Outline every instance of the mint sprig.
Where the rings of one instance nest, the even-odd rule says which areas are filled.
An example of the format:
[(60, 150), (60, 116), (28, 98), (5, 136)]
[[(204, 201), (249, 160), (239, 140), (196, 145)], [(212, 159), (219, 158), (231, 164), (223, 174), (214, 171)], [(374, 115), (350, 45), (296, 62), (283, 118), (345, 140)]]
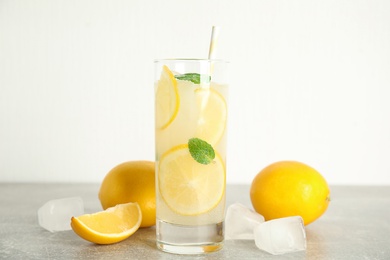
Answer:
[(190, 81), (194, 83), (195, 84), (205, 83), (209, 83), (211, 79), (212, 78), (208, 75), (196, 73), (187, 73), (185, 74), (174, 75), (176, 79)]
[(199, 163), (206, 165), (213, 161), (215, 157), (215, 152), (213, 148), (210, 144), (203, 140), (198, 138), (192, 138), (188, 140), (188, 145), (191, 156)]

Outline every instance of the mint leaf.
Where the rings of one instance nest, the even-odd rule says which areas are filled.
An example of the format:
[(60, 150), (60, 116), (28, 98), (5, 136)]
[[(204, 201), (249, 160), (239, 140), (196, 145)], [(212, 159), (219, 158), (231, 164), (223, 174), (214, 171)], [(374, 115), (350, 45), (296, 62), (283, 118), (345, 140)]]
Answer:
[(205, 83), (209, 83), (211, 79), (212, 78), (208, 75), (195, 73), (187, 73), (185, 74), (175, 75), (175, 78), (180, 80), (184, 80), (193, 82), (195, 84)]
[(199, 163), (206, 165), (213, 161), (215, 157), (215, 153), (213, 148), (210, 144), (205, 141), (198, 138), (192, 138), (188, 140), (188, 145), (191, 156)]

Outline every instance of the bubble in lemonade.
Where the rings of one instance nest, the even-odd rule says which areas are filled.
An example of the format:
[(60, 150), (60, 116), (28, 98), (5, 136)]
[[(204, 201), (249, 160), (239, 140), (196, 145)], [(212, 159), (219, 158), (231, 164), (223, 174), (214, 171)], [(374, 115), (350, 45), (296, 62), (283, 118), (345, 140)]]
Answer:
[(175, 251), (179, 247), (184, 250), (180, 253), (193, 253), (187, 245), (199, 243), (203, 246), (194, 247), (201, 252), (205, 252), (207, 245), (215, 246), (217, 250), (222, 246), (223, 236), (223, 224), (225, 206), (226, 156), (227, 84), (219, 84), (213, 81), (212, 67), (208, 67), (210, 72), (206, 74), (184, 71), (180, 71), (182, 66), (177, 66), (178, 62), (170, 65), (161, 65), (160, 74), (155, 85), (156, 153), (156, 186), (157, 244), (164, 251)]

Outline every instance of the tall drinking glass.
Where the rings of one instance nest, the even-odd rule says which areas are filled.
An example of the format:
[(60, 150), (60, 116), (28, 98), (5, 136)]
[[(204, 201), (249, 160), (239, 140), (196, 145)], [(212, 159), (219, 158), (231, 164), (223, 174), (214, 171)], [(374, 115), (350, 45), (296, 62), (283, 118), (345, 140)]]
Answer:
[(227, 77), (227, 62), (218, 60), (184, 59), (155, 60), (155, 130), (156, 152), (156, 207), (157, 221), (156, 225), (157, 247), (163, 251), (180, 254), (196, 254), (216, 251), (222, 248), (224, 237), (224, 221), (226, 174), (227, 96), (228, 92)]

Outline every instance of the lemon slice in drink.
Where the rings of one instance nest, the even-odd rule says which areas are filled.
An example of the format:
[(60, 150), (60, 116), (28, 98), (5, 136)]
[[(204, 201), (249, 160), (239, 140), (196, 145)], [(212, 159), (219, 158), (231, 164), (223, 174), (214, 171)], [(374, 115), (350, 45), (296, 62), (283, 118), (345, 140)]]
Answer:
[(197, 215), (208, 212), (217, 206), (222, 199), (225, 189), (225, 169), (224, 164), (220, 156), (216, 153), (215, 159), (211, 163), (204, 165), (197, 162), (193, 159), (189, 151), (187, 143), (174, 147), (169, 150), (161, 157), (158, 168), (158, 172), (159, 190), (163, 199), (170, 209), (178, 214), (188, 216)]
[(114, 207), (109, 208), (103, 211), (92, 214), (87, 214), (77, 217), (71, 217), (71, 226), (74, 232), (82, 238), (88, 241), (98, 244), (112, 244), (123, 240), (129, 237), (139, 229), (142, 219), (142, 214), (138, 203), (128, 203), (124, 204), (119, 204)]
[(180, 103), (179, 93), (178, 91), (177, 82), (173, 74), (168, 67), (164, 65), (162, 71), (161, 76), (157, 84), (156, 97), (156, 127), (159, 129), (164, 129), (170, 125), (177, 115), (179, 109)]
[(226, 102), (222, 95), (214, 89), (210, 88), (199, 88), (195, 90), (196, 99), (198, 106), (200, 110), (200, 115), (198, 120), (197, 131), (195, 136), (213, 145), (217, 144), (225, 132), (227, 115), (227, 107)]

